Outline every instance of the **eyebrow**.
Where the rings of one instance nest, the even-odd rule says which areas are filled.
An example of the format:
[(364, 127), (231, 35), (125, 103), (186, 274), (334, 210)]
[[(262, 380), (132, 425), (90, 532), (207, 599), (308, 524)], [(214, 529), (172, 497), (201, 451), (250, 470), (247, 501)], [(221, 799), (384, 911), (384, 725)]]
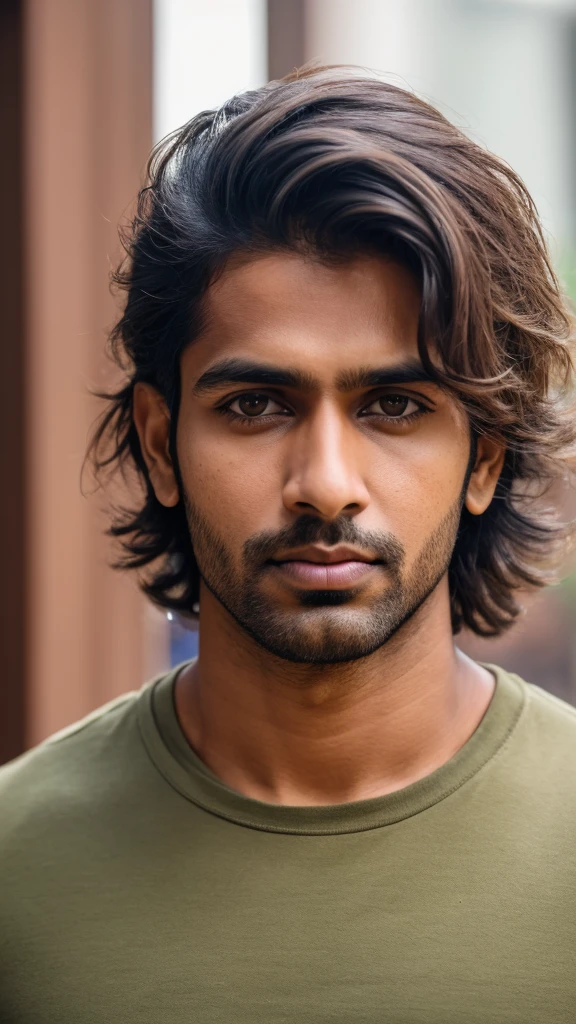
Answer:
[(338, 389), (342, 391), (350, 391), (387, 385), (395, 385), (415, 383), (437, 383), (435, 377), (417, 360), (408, 360), (401, 363), (388, 367), (381, 368), (361, 367), (342, 372), (337, 378), (336, 384)]
[(313, 377), (299, 370), (290, 368), (282, 368), (235, 358), (230, 358), (217, 363), (202, 374), (194, 386), (193, 391), (197, 396), (226, 385), (236, 383), (257, 384), (271, 386), (287, 387), (305, 391), (310, 391), (316, 389), (320, 383)]
[[(292, 388), (305, 392), (309, 392), (320, 389), (320, 381), (312, 375), (295, 368), (283, 368), (236, 358), (230, 358), (218, 362), (202, 374), (192, 389), (194, 393), (199, 396), (226, 385), (239, 383)], [(388, 385), (422, 382), (434, 383), (434, 377), (416, 360), (409, 360), (393, 366), (381, 368), (365, 367), (345, 371), (337, 377), (336, 384), (338, 390), (345, 392)]]

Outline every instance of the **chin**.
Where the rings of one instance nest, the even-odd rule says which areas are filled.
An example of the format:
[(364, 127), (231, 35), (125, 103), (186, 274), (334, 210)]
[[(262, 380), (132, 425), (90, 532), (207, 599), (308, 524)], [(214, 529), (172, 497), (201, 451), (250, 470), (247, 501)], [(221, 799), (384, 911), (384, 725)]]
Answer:
[[(257, 624), (241, 623), (259, 645), (273, 655), (287, 661), (300, 664), (321, 665), (349, 663), (369, 656), (374, 653), (387, 641), (394, 630), (382, 628), (382, 623), (376, 624), (369, 612), (349, 609), (344, 614), (335, 611), (329, 606), (324, 605), (311, 610), (294, 614), (271, 613)], [(343, 592), (329, 592), (339, 595)]]

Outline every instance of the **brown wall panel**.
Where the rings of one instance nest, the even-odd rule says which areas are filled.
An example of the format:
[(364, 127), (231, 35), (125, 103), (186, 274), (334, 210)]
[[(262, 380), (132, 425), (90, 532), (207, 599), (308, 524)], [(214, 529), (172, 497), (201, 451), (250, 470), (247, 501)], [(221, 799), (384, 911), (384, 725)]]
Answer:
[(118, 260), (117, 222), (130, 208), (140, 183), (151, 142), (151, 0), (28, 0), (26, 34), (26, 206), (28, 345), (28, 564), (27, 645), (28, 654), (27, 743), (32, 744), (117, 694), (141, 685), (147, 669), (144, 656), (145, 607), (132, 579), (113, 572), (108, 566), (112, 548), (105, 535), (104, 495), (83, 496), (79, 484), (87, 436), (99, 406), (89, 391), (111, 384), (115, 374), (104, 356), (106, 330), (114, 320), (117, 306), (108, 288), (109, 267)]
[(302, 65), (305, 59), (305, 0), (268, 0), (267, 8), (268, 32), (268, 79), (280, 79)]

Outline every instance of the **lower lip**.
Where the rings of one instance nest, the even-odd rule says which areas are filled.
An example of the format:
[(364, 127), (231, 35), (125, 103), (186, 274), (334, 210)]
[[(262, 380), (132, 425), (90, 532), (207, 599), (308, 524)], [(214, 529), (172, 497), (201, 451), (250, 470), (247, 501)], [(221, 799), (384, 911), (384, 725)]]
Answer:
[(345, 561), (337, 563), (323, 564), (304, 561), (287, 561), (273, 564), (280, 572), (302, 587), (319, 590), (345, 588), (355, 585), (377, 569), (377, 564), (358, 561)]

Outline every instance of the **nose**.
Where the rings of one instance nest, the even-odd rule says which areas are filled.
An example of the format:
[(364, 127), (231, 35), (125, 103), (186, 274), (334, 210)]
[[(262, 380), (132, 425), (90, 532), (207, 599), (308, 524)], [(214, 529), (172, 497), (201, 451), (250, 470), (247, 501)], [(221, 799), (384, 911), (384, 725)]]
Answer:
[(284, 506), (290, 511), (299, 514), (314, 514), (326, 520), (331, 520), (342, 514), (355, 515), (364, 510), (369, 503), (369, 494), (362, 476), (358, 433), (345, 415), (327, 401), (292, 433), (293, 445), (290, 451), (286, 482), (283, 491)]

